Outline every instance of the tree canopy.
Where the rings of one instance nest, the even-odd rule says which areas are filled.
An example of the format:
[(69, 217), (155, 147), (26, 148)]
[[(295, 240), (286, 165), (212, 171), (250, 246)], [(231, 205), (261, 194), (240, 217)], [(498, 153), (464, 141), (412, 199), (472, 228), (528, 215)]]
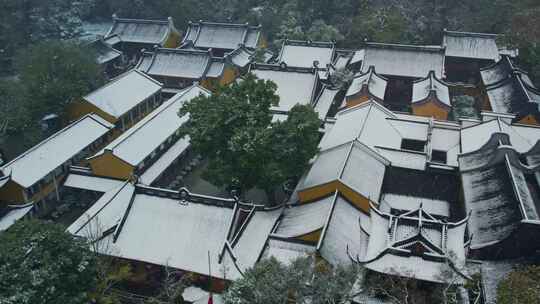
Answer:
[(190, 119), (181, 129), (183, 133), (190, 136), (193, 149), (204, 156), (209, 160), (209, 165), (204, 177), (216, 186), (233, 186), (244, 192), (256, 186), (266, 191), (272, 201), (274, 189), (288, 179), (302, 174), (308, 162), (317, 152), (319, 120), (317, 115), (311, 107), (297, 105), (290, 112), (287, 120), (280, 122), (272, 122), (271, 106), (279, 103), (279, 98), (275, 93), (276, 85), (271, 82), (257, 79), (252, 75), (248, 75), (245, 79), (228, 87), (221, 87), (209, 97), (201, 96), (186, 103), (178, 115), (190, 114)]
[(346, 303), (345, 300), (351, 300), (353, 285), (357, 279), (358, 270), (354, 267), (348, 268), (340, 267), (334, 268), (323, 262), (317, 262), (313, 257), (301, 257), (286, 265), (273, 258), (261, 261), (252, 268), (246, 271), (243, 278), (234, 281), (224, 295), (224, 304), (271, 304), (294, 303), (328, 304), (333, 303)]
[(540, 266), (525, 266), (520, 269), (517, 269), (513, 271), (499, 284), (497, 292), (497, 303), (504, 304), (514, 304), (537, 303), (540, 301)]
[(33, 45), (18, 53), (16, 60), (17, 71), (20, 75), (20, 81), (27, 89), (29, 100), (31, 117), (35, 120), (48, 113), (63, 113), (65, 106), (76, 98), (80, 97), (102, 84), (104, 80), (100, 66), (95, 61), (95, 54), (79, 45), (72, 42), (53, 40), (47, 40)]
[(89, 300), (88, 291), (94, 288), (96, 284), (96, 257), (89, 249), (86, 242), (75, 238), (66, 232), (63, 226), (41, 222), (36, 220), (19, 221), (8, 230), (0, 233), (0, 286), (0, 303), (11, 304), (30, 304), (39, 303), (62, 304), (86, 304)]

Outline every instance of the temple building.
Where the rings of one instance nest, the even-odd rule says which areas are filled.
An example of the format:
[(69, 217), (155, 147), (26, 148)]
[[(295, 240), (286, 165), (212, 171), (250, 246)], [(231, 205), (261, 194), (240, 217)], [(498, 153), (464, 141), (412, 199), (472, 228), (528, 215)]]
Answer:
[(137, 70), (131, 70), (111, 80), (103, 86), (83, 97), (79, 101), (69, 104), (67, 110), (69, 119), (76, 119), (89, 113), (96, 113), (109, 122), (115, 125), (116, 130), (120, 132), (128, 128), (154, 109), (162, 103), (162, 83), (143, 73)]
[(203, 88), (195, 85), (185, 89), (161, 105), (97, 153), (87, 159), (94, 175), (125, 180), (134, 178), (147, 185), (151, 185), (173, 161), (185, 154), (190, 145), (189, 138), (181, 137), (178, 129), (188, 120), (188, 116), (179, 117), (178, 112), (187, 101), (202, 95), (208, 96), (209, 92)]
[(433, 206), (425, 207), (421, 202), (419, 207), (415, 208), (413, 204), (409, 205), (403, 204), (399, 207), (406, 209), (392, 209), (386, 213), (373, 206), (370, 213), (370, 219), (367, 229), (361, 231), (362, 239), (367, 240), (367, 245), (357, 255), (351, 257), (369, 270), (381, 273), (406, 277), (429, 282), (457, 284), (463, 284), (466, 279), (470, 279), (466, 272), (466, 250), (465, 233), (467, 225), (467, 218), (457, 222), (448, 222), (446, 216), (426, 211)]
[(355, 75), (347, 91), (343, 107), (352, 107), (361, 104), (370, 100), (375, 100), (383, 105), (384, 101), (384, 98), (387, 86), (387, 79), (377, 74), (374, 66), (371, 66), (367, 72)]
[(101, 37), (87, 44), (87, 47), (93, 51), (96, 55), (96, 61), (108, 77), (113, 77), (117, 75), (122, 70), (124, 63), (124, 57), (122, 52), (116, 49), (108, 43)]
[(473, 84), (477, 84), (479, 80), (478, 72), (480, 68), (490, 65), (499, 59), (499, 49), (496, 42), (497, 35), (493, 34), (462, 32), (450, 31), (444, 30), (442, 46), (445, 50), (445, 67), (447, 80), (453, 82), (459, 82)]
[(60, 200), (60, 185), (66, 174), (70, 165), (80, 163), (89, 155), (93, 153), (107, 143), (112, 130), (114, 126), (96, 114), (87, 114), (46, 139), (14, 159), (0, 167), (0, 206), (19, 204), (36, 203), (37, 209), (48, 209), (47, 201)]
[(107, 34), (105, 35), (105, 39), (114, 38), (107, 43), (124, 52), (129, 59), (139, 56), (141, 49), (150, 49), (157, 45), (158, 46), (168, 48), (175, 48), (179, 46), (181, 37), (179, 32), (174, 25), (173, 19), (170, 17), (166, 20), (154, 20), (132, 19), (119, 18), (113, 14), (113, 23)]
[(260, 26), (251, 26), (247, 24), (224, 23), (208, 22), (203, 21), (195, 22), (190, 21), (187, 29), (182, 39), (182, 45), (190, 41), (195, 49), (206, 50), (212, 49), (213, 53), (217, 56), (223, 57), (227, 53), (231, 52), (241, 46), (251, 49), (266, 48), (266, 42), (262, 35)]
[(335, 54), (335, 44), (332, 42), (317, 42), (307, 41), (289, 40), (287, 39), (283, 42), (281, 50), (278, 56), (275, 60), (276, 64), (284, 63), (291, 67), (295, 67), (328, 69), (328, 66), (333, 63), (333, 61)]
[(437, 78), (434, 71), (431, 71), (425, 79), (415, 81), (413, 84), (412, 107), (412, 112), (414, 115), (430, 117), (441, 120), (447, 120), (452, 107), (450, 97), (448, 85), (443, 81)]
[(366, 43), (361, 62), (361, 73), (368, 73), (372, 65), (378, 74), (384, 76), (387, 80), (387, 85), (383, 99), (385, 106), (394, 111), (410, 112), (411, 103), (413, 91), (413, 81), (427, 77), (432, 70), (435, 76), (440, 79), (445, 78), (444, 61), (445, 63), (444, 48), (437, 46), (420, 46), (374, 43)]
[(166, 89), (166, 93), (176, 93), (181, 89), (188, 87), (197, 82), (206, 88), (212, 90), (218, 85), (225, 85), (230, 83), (235, 80), (239, 73), (235, 66), (224, 58), (214, 56), (213, 52), (209, 50), (208, 51), (188, 49), (155, 48), (152, 52), (144, 51), (136, 68), (137, 69), (164, 83)]
[(336, 116), (336, 122), (325, 134), (319, 146), (320, 151), (313, 161), (311, 166), (299, 182), (291, 200), (304, 205), (323, 200), (336, 192), (362, 212), (369, 214), (372, 204), (379, 205), (389, 194), (416, 197), (420, 200), (440, 200), (455, 207), (458, 200), (458, 192), (457, 159), (460, 147), (459, 125), (446, 122), (439, 122), (429, 118), (421, 119), (407, 115), (392, 113), (374, 100), (358, 106), (340, 111)]
[(502, 56), (501, 60), (494, 64), (481, 70), (481, 75), (485, 91), (485, 98), (483, 106), (484, 110), (502, 113), (514, 114), (516, 122), (536, 125), (540, 124), (540, 92), (533, 84), (527, 73), (516, 66), (508, 56)]
[[(222, 198), (193, 194), (185, 189), (178, 191), (136, 185), (126, 182), (120, 187), (106, 193), (87, 211), (68, 228), (69, 233), (109, 244), (109, 246), (97, 246), (99, 253), (116, 257), (128, 261), (134, 265), (134, 271), (141, 276), (151, 275), (149, 270), (158, 267), (169, 267), (191, 273), (193, 279), (199, 282), (213, 278), (212, 286), (217, 291), (223, 291), (225, 282), (241, 278), (243, 272), (252, 267), (260, 258), (268, 236), (281, 213), (281, 208), (266, 208), (262, 206), (244, 203), (233, 199)], [(209, 259), (212, 271), (209, 275)]]
[(479, 258), (498, 259), (521, 256), (538, 249), (537, 235), (540, 231), (540, 186), (538, 176), (540, 153), (540, 128), (512, 123), (512, 116), (493, 113), (483, 113), (484, 122), (479, 121), (461, 130), (462, 146), (462, 153), (459, 157), (459, 169), (462, 181), (465, 207), (471, 214), (468, 232), (471, 239), (470, 247), (472, 255)]

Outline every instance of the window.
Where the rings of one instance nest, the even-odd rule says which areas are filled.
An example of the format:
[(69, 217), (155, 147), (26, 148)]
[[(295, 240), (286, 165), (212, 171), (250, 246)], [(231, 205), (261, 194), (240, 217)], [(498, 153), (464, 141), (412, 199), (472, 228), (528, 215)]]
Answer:
[(417, 140), (411, 139), (402, 139), (401, 145), (401, 149), (406, 150), (416, 151), (419, 152), (423, 152), (425, 151), (424, 148), (426, 144), (426, 141)]
[(447, 164), (447, 153), (446, 151), (438, 150), (433, 150), (432, 153), (432, 162)]

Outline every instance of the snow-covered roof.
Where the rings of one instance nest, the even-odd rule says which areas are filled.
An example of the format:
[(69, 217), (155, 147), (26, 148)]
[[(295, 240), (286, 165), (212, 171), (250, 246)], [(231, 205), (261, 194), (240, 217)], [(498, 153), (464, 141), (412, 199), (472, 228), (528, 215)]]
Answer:
[(305, 179), (302, 186), (303, 190), (322, 185), (335, 181), (339, 181), (366, 198), (377, 200), (379, 199), (382, 187), (386, 165), (389, 165), (389, 161), (373, 150), (360, 142), (356, 140), (345, 144), (322, 151), (318, 154)]
[(363, 61), (365, 57), (365, 51), (366, 50), (363, 49), (355, 51), (351, 59), (350, 64), (353, 64), (358, 63)]
[(371, 43), (367, 43), (361, 71), (365, 73), (368, 71), (369, 67), (374, 66), (379, 74), (387, 76), (392, 76), (418, 78), (424, 78), (431, 71), (435, 72), (436, 77), (442, 78), (444, 74), (444, 49), (440, 47), (429, 46), (417, 46), (389, 44)]
[(333, 59), (334, 54), (335, 44), (331, 42), (314, 42), (310, 41), (284, 40), (281, 51), (277, 61), (279, 63), (284, 62), (289, 66), (310, 68), (315, 67), (315, 60), (318, 68), (326, 68), (328, 64), (331, 64)]
[(29, 213), (33, 209), (34, 205), (33, 203), (22, 205), (13, 205), (7, 206), (7, 212), (4, 213), (3, 216), (0, 216), (0, 232), (7, 230), (10, 227), (17, 221), (21, 219)]
[(337, 56), (333, 63), (333, 65), (336, 70), (341, 70), (346, 68), (349, 63), (351, 59), (351, 56), (349, 55), (341, 55), (341, 54)]
[[(486, 88), (488, 97), (492, 111), (500, 113), (512, 113), (517, 115), (518, 119), (530, 114), (538, 116), (540, 104), (540, 91), (539, 91), (528, 83), (530, 81), (526, 75), (519, 72), (514, 72), (504, 80)], [(527, 77), (526, 80), (522, 77)]]
[[(415, 163), (406, 164), (410, 161), (421, 162), (419, 170), (423, 168), (428, 158), (428, 148), (440, 150), (447, 153), (447, 165), (457, 166), (457, 153), (459, 153), (459, 126), (454, 124), (435, 121), (431, 124), (429, 119), (419, 119), (393, 113), (374, 101), (370, 101), (360, 105), (340, 111), (336, 116), (336, 122), (331, 130), (324, 136), (319, 145), (322, 151), (356, 140), (376, 151), (388, 159), (394, 166), (411, 166)], [(401, 146), (404, 139), (426, 141), (424, 151), (410, 151), (402, 150)]]
[(497, 60), (499, 56), (498, 48), (496, 42), (497, 35), (493, 34), (476, 33), (464, 32), (448, 31), (444, 30), (443, 45), (445, 48), (445, 56), (454, 57), (476, 59)]
[(335, 100), (336, 96), (340, 91), (339, 89), (332, 88), (328, 86), (323, 86), (323, 87), (315, 102), (314, 107), (315, 111), (319, 114), (319, 119), (324, 121), (327, 116), (330, 109)]
[(289, 264), (298, 258), (307, 256), (316, 253), (316, 246), (303, 243), (298, 241), (281, 239), (273, 236), (270, 236), (266, 247), (263, 253), (262, 258), (268, 258), (273, 257), (282, 263)]
[[(177, 191), (147, 187), (142, 185), (133, 185), (128, 182), (119, 189), (108, 192), (75, 222), (67, 229), (70, 233), (85, 237), (102, 237), (107, 246), (97, 246), (97, 250), (107, 250), (100, 253), (122, 258), (160, 265), (191, 272), (208, 275), (208, 261), (206, 257), (210, 253), (212, 276), (229, 280), (240, 278), (242, 272), (251, 267), (257, 262), (262, 254), (266, 240), (281, 213), (281, 208), (269, 209), (258, 206), (239, 203), (232, 199), (225, 199), (193, 194), (184, 189)], [(248, 212), (246, 219), (241, 219), (241, 212)]]
[(173, 24), (172, 18), (163, 21), (159, 20), (126, 19), (117, 17), (113, 15), (113, 24), (106, 36), (107, 37), (114, 35), (119, 36), (122, 42), (135, 43), (139, 43), (155, 45), (160, 45), (164, 43), (171, 31), (176, 31)]
[(434, 215), (447, 217), (448, 219), (450, 216), (450, 207), (449, 202), (435, 199), (423, 198), (416, 197), (412, 196), (387, 193), (384, 193), (380, 202), (380, 209), (382, 212), (391, 213), (392, 209), (404, 211), (409, 211), (418, 209), (422, 205), (423, 209), (427, 212)]
[(195, 79), (201, 79), (205, 77), (218, 77), (222, 74), (223, 64), (221, 64), (221, 69), (217, 66), (212, 67), (214, 63), (222, 62), (222, 58), (213, 57), (210, 51), (193, 50), (183, 49), (155, 48), (152, 52), (144, 52), (137, 66), (137, 69), (153, 76), (182, 78)]
[(261, 26), (251, 26), (248, 24), (220, 23), (198, 21), (200, 22), (189, 22), (188, 28), (186, 31), (182, 42), (192, 41), (195, 47), (207, 49), (211, 48), (218, 49), (235, 50), (240, 44), (253, 49), (257, 47), (261, 33)]
[[(267, 240), (278, 219), (282, 212), (282, 208), (278, 208), (271, 210), (252, 210), (243, 224), (241, 229), (231, 240), (228, 253), (235, 257), (235, 265), (231, 265), (231, 260), (225, 259), (222, 264), (226, 268), (230, 268), (229, 273), (223, 274), (229, 279), (238, 279), (243, 276), (238, 272), (244, 272), (255, 265), (262, 255)], [(231, 271), (235, 268), (239, 268), (238, 271)]]
[[(512, 137), (505, 132), (497, 132), (495, 128), (488, 141), (476, 150), (462, 154), (459, 159), (466, 211), (471, 212), (471, 218), (469, 230), (473, 237), (471, 244), (471, 249), (481, 249), (504, 241), (512, 236), (517, 231), (523, 220), (537, 222), (540, 218), (537, 202), (532, 197), (538, 194), (534, 192), (534, 184), (539, 182), (535, 179), (531, 181), (527, 180), (525, 174), (534, 173), (537, 169), (537, 163), (534, 163), (540, 154), (538, 150), (538, 142), (528, 151), (521, 152), (513, 147)], [(531, 166), (523, 165), (521, 160), (524, 156), (531, 162)], [(490, 124), (506, 124), (503, 122), (496, 121)]]
[(276, 94), (280, 97), (279, 105), (271, 108), (273, 111), (284, 112), (290, 111), (293, 106), (297, 104), (308, 105), (313, 102), (317, 79), (317, 75), (313, 69), (299, 68), (289, 68), (284, 65), (281, 66), (277, 65), (256, 64), (251, 67), (251, 72), (260, 79), (269, 80), (273, 81), (277, 86)]
[(130, 203), (131, 207), (124, 216), (125, 222), (112, 247), (117, 251), (116, 256), (175, 268), (202, 274), (208, 274), (208, 262), (205, 258), (210, 251), (212, 268), (216, 270), (220, 269), (217, 259), (227, 235), (233, 214), (233, 209), (219, 206), (194, 203), (180, 204), (178, 199), (165, 198), (143, 194), (136, 194)]
[(233, 64), (241, 68), (245, 68), (248, 65), (253, 61), (254, 52), (242, 46), (228, 54), (226, 56)]
[(102, 233), (118, 224), (124, 211), (128, 206), (131, 198), (135, 192), (135, 186), (128, 181), (125, 181), (120, 187), (112, 189), (103, 194), (98, 200), (77, 219), (67, 228), (67, 231), (72, 234), (80, 236), (94, 238), (98, 233)]
[(454, 223), (439, 220), (423, 209), (422, 205), (417, 209), (399, 214), (393, 214), (382, 212), (372, 206), (368, 245), (365, 257), (357, 256), (357, 260), (367, 268), (374, 271), (434, 282), (463, 282), (463, 275), (461, 271), (465, 264), (465, 231), (467, 219)]
[(371, 97), (376, 99), (380, 101), (384, 100), (387, 84), (387, 79), (379, 75), (375, 71), (375, 67), (371, 66), (367, 72), (358, 74), (354, 77), (350, 86), (346, 94), (346, 98), (351, 98), (358, 94), (362, 93), (364, 89)]
[(11, 174), (11, 179), (22, 187), (27, 188), (33, 185), (55, 170), (57, 168), (81, 152), (95, 141), (101, 138), (109, 132), (114, 126), (95, 114), (87, 114), (46, 139), (14, 159), (0, 167), (0, 170), (6, 175)]
[(501, 56), (501, 59), (497, 62), (491, 65), (484, 68), (480, 69), (481, 76), (484, 86), (491, 86), (501, 82), (505, 80), (510, 77), (513, 72), (518, 72), (522, 73), (527, 83), (532, 86), (532, 83), (526, 74), (526, 72), (517, 67), (509, 56)]
[(67, 187), (81, 189), (95, 191), (104, 193), (117, 188), (121, 187), (124, 183), (123, 181), (108, 178), (76, 173), (75, 172), (69, 174), (64, 183), (64, 187)]
[(210, 93), (201, 87), (195, 85), (185, 89), (165, 102), (137, 123), (122, 134), (109, 144), (102, 150), (92, 157), (93, 158), (101, 156), (107, 151), (129, 164), (136, 166), (168, 139), (171, 136), (188, 120), (188, 116), (179, 117), (178, 112), (185, 102), (202, 95), (208, 96)]
[(98, 39), (88, 44), (88, 46), (96, 52), (97, 57), (96, 59), (98, 64), (105, 64), (118, 58), (123, 54), (121, 51), (117, 50), (112, 47), (102, 39)]
[(83, 99), (92, 104), (104, 112), (116, 118), (120, 117), (128, 112), (144, 101), (159, 93), (162, 88), (162, 84), (143, 73), (137, 70), (130, 70), (107, 83), (107, 84), (83, 97)]
[(511, 124), (501, 119), (496, 118), (476, 125), (464, 128), (460, 131), (461, 135), (461, 145), (462, 153), (466, 153), (476, 151), (489, 142), (493, 134), (498, 133), (503, 133), (508, 135), (513, 148), (522, 154), (533, 148), (533, 147), (540, 138), (540, 127), (516, 124)]
[(274, 234), (287, 238), (293, 238), (305, 235), (316, 231), (322, 229), (330, 211), (334, 197), (333, 195), (313, 202), (306, 203), (285, 208), (283, 212), (283, 216)]
[(160, 177), (162, 173), (170, 167), (173, 162), (177, 159), (184, 153), (185, 153), (190, 146), (189, 138), (183, 138), (179, 140), (172, 146), (162, 155), (147, 169), (144, 172), (139, 179), (140, 182), (146, 185), (150, 185)]
[(449, 89), (446, 83), (436, 77), (434, 72), (430, 71), (428, 76), (426, 78), (414, 82), (413, 85), (412, 104), (416, 104), (424, 102), (432, 95), (444, 106), (451, 107), (450, 97), (449, 93)]
[(338, 195), (334, 199), (331, 213), (328, 218), (325, 229), (317, 247), (321, 255), (325, 260), (334, 265), (341, 265), (346, 266), (353, 262), (350, 257), (360, 255), (364, 251), (367, 244), (361, 236), (362, 232), (361, 221), (367, 218), (364, 213), (355, 207), (350, 203)]

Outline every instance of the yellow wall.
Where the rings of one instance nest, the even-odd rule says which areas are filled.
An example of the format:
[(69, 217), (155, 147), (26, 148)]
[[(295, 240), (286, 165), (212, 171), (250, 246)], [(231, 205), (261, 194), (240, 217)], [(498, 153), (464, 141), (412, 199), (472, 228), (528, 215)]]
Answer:
[(76, 120), (87, 114), (92, 113), (96, 113), (104, 119), (113, 124), (117, 123), (117, 118), (114, 117), (106, 113), (92, 104), (86, 101), (82, 100), (81, 101), (72, 103), (68, 105), (67, 109), (68, 119), (71, 121)]
[(180, 44), (181, 36), (180, 34), (175, 32), (171, 32), (167, 38), (163, 45), (164, 48), (177, 48)]
[(533, 125), (540, 125), (535, 116), (531, 115), (527, 115), (518, 121), (518, 123)]
[(93, 173), (99, 176), (103, 176), (126, 180), (131, 177), (134, 169), (134, 167), (120, 159), (114, 155), (110, 151), (106, 151), (101, 155), (93, 158), (89, 160), (90, 166), (92, 169)]
[(298, 195), (301, 203), (311, 202), (312, 201), (328, 196), (334, 193), (338, 189), (339, 185), (338, 186), (339, 181), (336, 180), (331, 182), (314, 187), (299, 191)]
[(414, 115), (429, 117), (433, 117), (440, 120), (447, 120), (450, 108), (446, 108), (442, 106), (438, 105), (438, 103), (434, 101), (429, 101), (418, 104), (412, 104), (412, 110)]
[(337, 190), (344, 197), (358, 208), (362, 210), (367, 213), (371, 212), (370, 211), (370, 200), (355, 191), (349, 187), (338, 180), (336, 180), (331, 182), (307, 189), (298, 192), (299, 199), (301, 203), (305, 203), (326, 197), (333, 194)]
[(312, 243), (316, 243), (315, 244), (319, 241), (322, 230), (322, 228), (317, 230), (295, 238), (295, 239)]
[(370, 100), (370, 98), (368, 95), (361, 93), (359, 95), (355, 95), (350, 98), (347, 98), (346, 103), (346, 107), (348, 108), (361, 104)]
[(0, 189), (0, 201), (5, 201), (11, 203), (9, 204), (25, 203), (23, 192), (24, 188), (16, 183), (12, 181), (9, 181), (8, 183), (1, 188)]
[(268, 43), (267, 42), (266, 38), (261, 33), (260, 39), (259, 37), (258, 47), (261, 48), (267, 48)]
[(233, 82), (236, 78), (238, 74), (237, 70), (234, 68), (230, 66), (227, 66), (224, 71), (223, 75), (220, 80), (220, 84), (224, 86), (225, 85), (227, 85)]

